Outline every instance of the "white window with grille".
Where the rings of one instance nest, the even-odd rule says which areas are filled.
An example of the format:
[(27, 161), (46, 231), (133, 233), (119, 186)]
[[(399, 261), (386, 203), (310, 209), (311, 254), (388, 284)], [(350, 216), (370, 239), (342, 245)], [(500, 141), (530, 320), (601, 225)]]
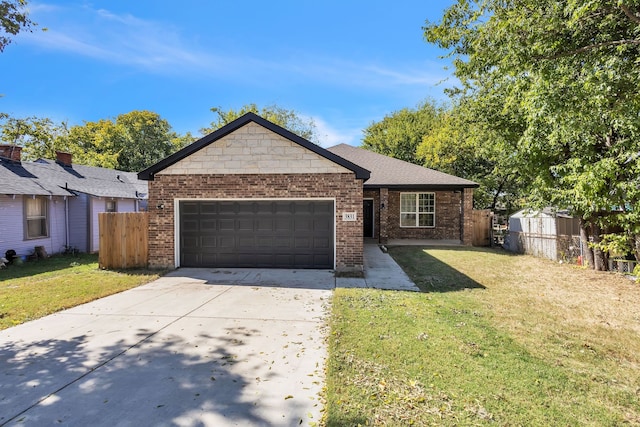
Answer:
[(420, 227), (424, 228), (435, 227), (435, 193), (400, 193), (400, 227), (411, 227), (415, 228)]

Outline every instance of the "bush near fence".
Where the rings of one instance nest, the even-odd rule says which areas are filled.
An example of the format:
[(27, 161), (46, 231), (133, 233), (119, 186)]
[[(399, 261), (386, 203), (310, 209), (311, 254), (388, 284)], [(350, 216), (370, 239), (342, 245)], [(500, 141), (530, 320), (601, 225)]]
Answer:
[(148, 264), (148, 213), (139, 212), (135, 213), (99, 213), (99, 268), (110, 269), (146, 268)]

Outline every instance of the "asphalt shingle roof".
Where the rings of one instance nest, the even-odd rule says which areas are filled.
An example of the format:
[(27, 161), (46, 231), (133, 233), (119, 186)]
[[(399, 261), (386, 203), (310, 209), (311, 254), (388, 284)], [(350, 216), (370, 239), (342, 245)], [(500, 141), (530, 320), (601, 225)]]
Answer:
[(340, 144), (329, 148), (327, 150), (354, 163), (371, 172), (370, 178), (364, 183), (364, 187), (435, 187), (453, 187), (472, 188), (480, 186), (472, 181), (393, 158), (364, 149), (345, 144)]
[(68, 196), (78, 192), (100, 197), (131, 198), (147, 198), (148, 189), (146, 182), (138, 180), (135, 173), (126, 172), (104, 168), (80, 165), (64, 166), (54, 161), (41, 159), (33, 162), (14, 162), (4, 159), (0, 159), (0, 194), (47, 195)]

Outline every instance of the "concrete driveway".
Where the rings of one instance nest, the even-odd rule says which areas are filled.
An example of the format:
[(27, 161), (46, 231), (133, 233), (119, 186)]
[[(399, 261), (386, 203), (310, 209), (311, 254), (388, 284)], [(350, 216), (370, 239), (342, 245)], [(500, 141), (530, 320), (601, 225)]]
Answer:
[(152, 283), (0, 332), (0, 425), (149, 426), (289, 426), (308, 425), (320, 420), (322, 404), (317, 397), (322, 388), (325, 353), (323, 325), (335, 280), (331, 271), (282, 271), (260, 272), (256, 270), (213, 271), (181, 269)]

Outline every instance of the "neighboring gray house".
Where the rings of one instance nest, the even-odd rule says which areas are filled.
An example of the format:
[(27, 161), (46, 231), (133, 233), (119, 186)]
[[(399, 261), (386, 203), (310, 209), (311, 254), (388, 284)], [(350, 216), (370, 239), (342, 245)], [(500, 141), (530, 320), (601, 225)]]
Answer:
[(539, 257), (547, 258), (556, 261), (572, 261), (580, 255), (580, 226), (579, 219), (571, 216), (565, 211), (548, 208), (541, 210), (524, 209), (515, 213), (509, 217), (509, 231), (504, 243), (504, 248), (512, 252), (529, 254)]
[(43, 246), (49, 254), (62, 252), (67, 245), (84, 252), (96, 252), (99, 246), (98, 212), (134, 212), (146, 210), (147, 182), (138, 180), (135, 173), (124, 172), (110, 169), (72, 164), (72, 155), (58, 152), (56, 161), (40, 159), (32, 162), (21, 162), (21, 147), (10, 145), (0, 145), (0, 256), (11, 248), (21, 255), (33, 253), (35, 246)]

